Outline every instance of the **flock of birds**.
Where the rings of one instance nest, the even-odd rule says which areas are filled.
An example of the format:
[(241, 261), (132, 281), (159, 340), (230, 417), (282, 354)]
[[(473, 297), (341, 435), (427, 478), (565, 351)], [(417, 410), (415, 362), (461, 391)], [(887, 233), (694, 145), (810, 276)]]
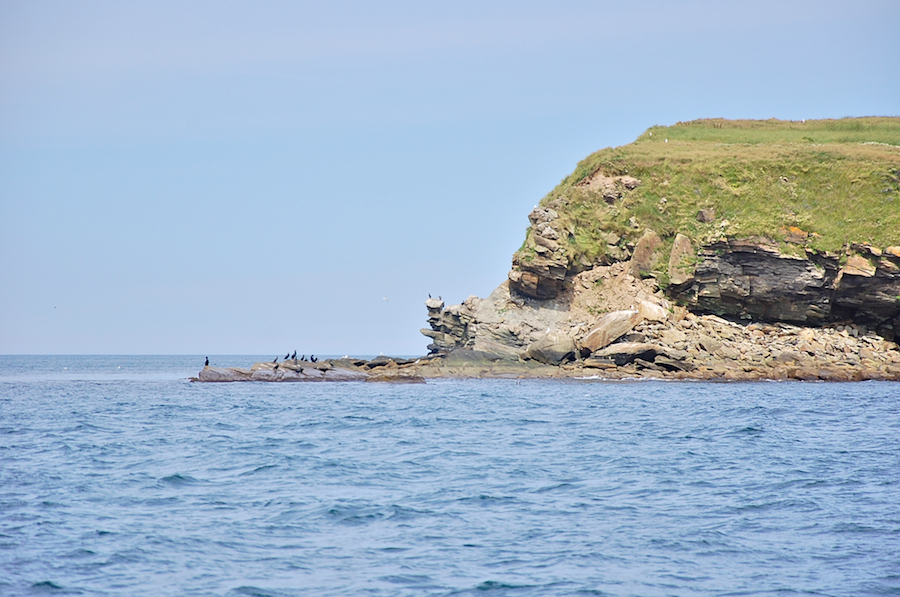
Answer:
[[(289, 353), (284, 356), (283, 362), (287, 362), (289, 360), (297, 361), (297, 351), (295, 350), (293, 354)], [(274, 370), (277, 370), (279, 367), (278, 361), (279, 357), (276, 356), (272, 362), (274, 365)], [(315, 363), (319, 360), (314, 356), (310, 354), (309, 362)], [(307, 361), (307, 357), (303, 354), (300, 358), (300, 361)]]
[[(285, 362), (289, 360), (297, 361), (297, 352), (296, 349), (293, 353), (289, 353), (284, 356), (283, 361)], [(275, 358), (272, 362), (274, 365), (274, 369), (278, 369), (279, 365), (278, 363), (279, 357), (275, 357)], [(315, 363), (319, 360), (313, 355), (310, 355), (309, 362)], [(299, 360), (302, 361), (307, 361), (306, 355), (302, 355)], [(209, 366), (209, 358), (205, 357), (205, 366)]]

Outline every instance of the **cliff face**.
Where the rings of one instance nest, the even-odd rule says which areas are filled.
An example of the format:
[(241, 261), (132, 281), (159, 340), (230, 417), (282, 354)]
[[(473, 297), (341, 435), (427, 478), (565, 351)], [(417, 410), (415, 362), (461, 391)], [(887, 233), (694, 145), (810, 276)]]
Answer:
[(780, 321), (817, 325), (841, 321), (852, 321), (878, 329), (892, 339), (894, 327), (900, 327), (900, 247), (890, 246), (883, 251), (874, 247), (855, 244), (838, 254), (822, 253), (811, 251), (802, 256), (785, 255), (772, 245), (744, 239), (729, 239), (703, 246), (699, 251), (696, 269), (682, 285), (669, 287), (669, 295), (696, 311), (727, 315), (747, 320)]

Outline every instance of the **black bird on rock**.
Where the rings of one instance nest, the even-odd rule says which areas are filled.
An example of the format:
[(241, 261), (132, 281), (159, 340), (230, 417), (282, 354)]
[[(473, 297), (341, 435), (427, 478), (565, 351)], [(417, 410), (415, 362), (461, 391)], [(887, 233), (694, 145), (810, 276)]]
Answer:
[(290, 352), (286, 354), (283, 360), (285, 361), (289, 360), (290, 356)]
[(203, 365), (209, 367), (209, 360), (207, 356), (205, 360), (205, 365)]
[(278, 358), (280, 357), (277, 357), (271, 362), (276, 363), (278, 362)]
[(294, 360), (296, 360), (297, 356), (297, 351), (295, 350), (292, 355), (291, 358)]

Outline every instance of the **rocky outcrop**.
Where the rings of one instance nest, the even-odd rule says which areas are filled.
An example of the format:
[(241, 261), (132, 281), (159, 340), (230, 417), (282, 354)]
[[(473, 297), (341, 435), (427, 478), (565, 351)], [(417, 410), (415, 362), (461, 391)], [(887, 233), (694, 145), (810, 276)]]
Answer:
[(657, 252), (662, 244), (662, 240), (655, 231), (648, 229), (643, 234), (637, 242), (630, 262), (632, 276), (642, 276), (647, 274), (657, 266), (658, 256)]
[(614, 204), (617, 200), (621, 199), (627, 190), (632, 190), (640, 184), (640, 180), (630, 176), (607, 176), (603, 172), (598, 170), (578, 184), (578, 186), (589, 189), (599, 191), (607, 203)]
[(445, 311), (443, 300), (430, 298), (425, 302), (428, 310), (428, 322), (431, 328), (420, 330), (422, 334), (432, 338), (432, 343), (428, 345), (428, 350), (432, 353), (445, 353), (457, 348), (465, 346), (469, 335), (468, 325), (472, 322), (471, 314), (462, 306), (456, 304)]
[(539, 299), (549, 299), (555, 297), (562, 291), (569, 264), (567, 256), (559, 244), (560, 234), (554, 225), (559, 216), (555, 210), (538, 206), (528, 216), (532, 226), (527, 242), (531, 250), (527, 252), (517, 252), (513, 259), (513, 267), (508, 276), (511, 288), (516, 292), (527, 297)]
[(279, 382), (334, 381), (365, 381), (368, 376), (365, 372), (343, 368), (335, 367), (328, 362), (316, 363), (308, 363), (304, 366), (289, 361), (276, 367), (273, 363), (256, 363), (249, 369), (233, 367), (212, 367), (208, 366), (201, 370), (196, 380), (202, 382), (241, 382), (256, 381)]

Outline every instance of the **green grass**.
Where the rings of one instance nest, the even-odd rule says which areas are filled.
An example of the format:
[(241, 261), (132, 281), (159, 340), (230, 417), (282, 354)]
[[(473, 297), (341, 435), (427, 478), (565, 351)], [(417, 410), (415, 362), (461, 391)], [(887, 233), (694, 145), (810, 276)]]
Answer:
[[(810, 234), (805, 246), (820, 250), (836, 251), (849, 242), (868, 243), (879, 248), (900, 244), (900, 118), (877, 117), (797, 122), (772, 120), (756, 121), (699, 120), (666, 127), (652, 127), (629, 145), (601, 150), (589, 156), (541, 202), (560, 212), (559, 232), (568, 239), (562, 242), (571, 264), (579, 260), (593, 262), (605, 253), (607, 232), (615, 232), (633, 243), (647, 226), (660, 234), (669, 247), (676, 233), (686, 234), (698, 245), (722, 238), (766, 237), (801, 255), (804, 247), (784, 243), (783, 228), (796, 227)], [(600, 194), (577, 184), (599, 171), (608, 176), (629, 175), (642, 180), (641, 185), (610, 206)], [(696, 215), (701, 208), (714, 208), (717, 217), (710, 223), (697, 222)], [(530, 252), (527, 238), (522, 253)]]

